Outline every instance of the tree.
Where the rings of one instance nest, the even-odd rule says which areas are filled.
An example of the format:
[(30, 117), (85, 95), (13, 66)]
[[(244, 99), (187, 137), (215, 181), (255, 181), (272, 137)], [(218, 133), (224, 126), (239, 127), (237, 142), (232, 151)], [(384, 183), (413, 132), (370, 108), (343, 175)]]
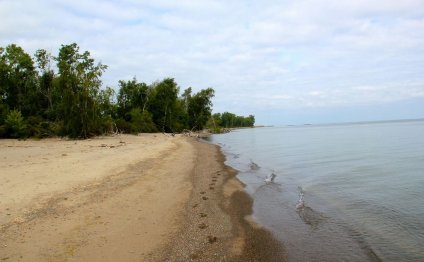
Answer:
[(14, 44), (8, 46), (4, 49), (0, 49), (0, 94), (3, 102), (11, 109), (17, 109), (25, 116), (35, 113), (38, 109), (33, 107), (36, 103), (36, 74), (33, 61), (30, 55), (24, 52), (22, 48)]
[(151, 114), (147, 111), (142, 112), (139, 108), (135, 108), (130, 111), (131, 120), (131, 132), (134, 133), (138, 133), (142, 132), (146, 133), (157, 132), (157, 129), (152, 119), (152, 118)]
[(69, 45), (62, 45), (59, 51), (59, 55), (56, 59), (59, 72), (59, 86), (61, 94), (60, 113), (64, 134), (74, 138), (77, 137), (86, 138), (99, 132), (99, 109), (96, 100), (101, 84), (101, 75), (107, 67), (101, 63), (95, 64), (88, 51), (80, 54), (78, 45), (74, 43)]
[(221, 114), (214, 114), (209, 121), (208, 126), (213, 128), (214, 130), (218, 130), (219, 128), (218, 127), (228, 128), (243, 127), (253, 127), (255, 122), (255, 117), (252, 115), (247, 116), (249, 117), (239, 116), (229, 112), (225, 112)]
[(149, 87), (144, 83), (138, 83), (135, 77), (130, 81), (119, 81), (119, 91), (117, 99), (118, 105), (118, 113), (120, 117), (129, 120), (130, 116), (129, 114), (131, 110), (136, 108), (140, 108), (143, 113), (146, 109), (148, 101)]
[(17, 110), (13, 110), (11, 111), (10, 111), (6, 118), (5, 123), (8, 132), (10, 136), (10, 137), (15, 138), (26, 136), (27, 127), (22, 116), (21, 112)]
[(211, 115), (212, 108), (212, 103), (211, 99), (212, 99), (214, 95), (214, 91), (211, 87), (206, 89), (202, 90), (189, 98), (188, 101), (188, 117), (190, 129), (195, 130), (199, 130), (203, 129), (207, 121)]
[(55, 112), (53, 107), (54, 93), (54, 84), (55, 74), (51, 67), (53, 60), (53, 56), (44, 49), (40, 49), (36, 51), (35, 56), (39, 72), (38, 81), (38, 88), (40, 96), (39, 101), (40, 106), (43, 110), (46, 117), (51, 120), (55, 120)]
[[(128, 81), (119, 81), (119, 89), (116, 94), (112, 87), (101, 88), (102, 83), (101, 77), (107, 66), (95, 62), (88, 51), (80, 52), (77, 43), (67, 45), (62, 45), (57, 56), (53, 56), (44, 49), (37, 50), (34, 55), (34, 60), (19, 46), (12, 44), (4, 48), (0, 46), (0, 137), (22, 137), (27, 136), (44, 137), (55, 135), (68, 136), (72, 138), (86, 138), (90, 136), (117, 130), (127, 132), (179, 132), (185, 129), (199, 130), (204, 128), (209, 118), (214, 125), (225, 125), (229, 127), (253, 125), (254, 117), (243, 118), (230, 113), (218, 114), (211, 117), (212, 101), (215, 92), (211, 87), (194, 94), (190, 86), (179, 96), (180, 89), (173, 78), (167, 78), (149, 85), (138, 81), (135, 77)], [(56, 67), (52, 66), (52, 62), (56, 62)]]
[(173, 78), (166, 78), (160, 82), (154, 83), (151, 87), (151, 91), (149, 95), (149, 110), (152, 114), (153, 120), (158, 128), (163, 132), (173, 132), (176, 127), (175, 122), (177, 118), (176, 110), (177, 100), (179, 89), (177, 84)]

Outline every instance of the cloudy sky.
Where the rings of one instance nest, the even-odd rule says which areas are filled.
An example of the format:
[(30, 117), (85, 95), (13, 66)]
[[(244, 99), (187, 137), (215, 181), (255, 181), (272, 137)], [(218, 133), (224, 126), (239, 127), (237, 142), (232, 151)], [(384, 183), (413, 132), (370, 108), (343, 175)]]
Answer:
[(258, 124), (280, 125), (285, 124), (320, 123), (396, 119), (424, 118), (424, 0), (354, 0), (238, 1), (234, 0), (216, 1), (194, 1), (190, 0), (170, 1), (159, 0), (151, 1), (134, 0), (112, 1), (86, 0), (58, 1), (0, 0), (0, 46), (16, 43), (32, 54), (39, 48), (47, 49), (55, 56), (61, 44), (77, 43), (83, 51), (88, 50), (96, 60), (110, 66), (103, 77), (104, 85), (116, 87), (118, 80), (128, 80), (135, 76), (140, 81), (148, 83), (168, 77), (174, 77), (182, 89), (192, 86), (195, 91), (211, 86), (217, 91), (214, 101), (214, 112), (230, 111), (242, 115), (255, 114)]

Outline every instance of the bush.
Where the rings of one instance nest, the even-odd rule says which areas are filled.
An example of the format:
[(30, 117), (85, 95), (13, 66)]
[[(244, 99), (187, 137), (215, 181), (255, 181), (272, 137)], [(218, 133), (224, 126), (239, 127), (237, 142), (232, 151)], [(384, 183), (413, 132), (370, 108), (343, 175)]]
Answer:
[(7, 129), (5, 125), (0, 125), (0, 138), (6, 137), (7, 135)]
[(28, 135), (32, 137), (38, 138), (49, 137), (54, 135), (54, 132), (53, 132), (49, 122), (45, 120), (40, 116), (29, 116), (26, 122), (28, 128)]
[(120, 118), (116, 120), (116, 126), (119, 132), (128, 133), (132, 132), (131, 131), (131, 124), (123, 119), (121, 118)]
[(131, 132), (134, 133), (148, 133), (155, 132), (158, 130), (157, 129), (152, 119), (152, 118), (151, 114), (147, 111), (141, 112), (140, 108), (134, 108), (136, 109), (132, 109), (130, 113), (131, 117)]
[(110, 117), (106, 117), (102, 119), (101, 120), (100, 125), (100, 129), (99, 130), (101, 134), (114, 133), (115, 131), (115, 124), (112, 118)]
[(21, 112), (17, 110), (13, 110), (11, 111), (10, 111), (6, 118), (5, 123), (7, 130), (8, 135), (13, 138), (19, 138), (26, 137), (28, 136), (28, 132), (27, 127), (22, 116)]

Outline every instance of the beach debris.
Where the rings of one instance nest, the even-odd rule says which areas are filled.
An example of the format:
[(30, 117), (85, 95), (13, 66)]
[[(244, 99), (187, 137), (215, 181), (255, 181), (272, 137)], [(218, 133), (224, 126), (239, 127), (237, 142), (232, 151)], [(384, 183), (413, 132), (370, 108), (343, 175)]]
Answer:
[(266, 177), (264, 181), (265, 181), (266, 184), (273, 183), (276, 176), (277, 175), (273, 172), (268, 176)]
[(249, 166), (251, 170), (257, 170), (261, 167), (260, 166), (251, 160), (250, 159), (250, 163)]

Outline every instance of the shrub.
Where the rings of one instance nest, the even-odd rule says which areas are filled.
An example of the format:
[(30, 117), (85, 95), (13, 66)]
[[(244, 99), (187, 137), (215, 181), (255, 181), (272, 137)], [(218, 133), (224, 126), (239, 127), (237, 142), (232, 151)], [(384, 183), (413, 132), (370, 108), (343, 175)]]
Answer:
[(157, 130), (155, 125), (152, 119), (152, 115), (147, 111), (141, 112), (142, 111), (138, 108), (134, 108), (136, 109), (132, 109), (130, 113), (131, 117), (131, 132), (134, 133), (141, 133), (139, 132), (147, 133), (156, 132)]
[(132, 132), (131, 131), (131, 127), (130, 123), (121, 118), (120, 118), (116, 120), (116, 126), (119, 132), (128, 133)]
[(19, 138), (28, 136), (28, 132), (27, 127), (22, 116), (21, 112), (17, 110), (13, 110), (11, 111), (10, 111), (6, 118), (5, 123), (5, 124), (7, 128), (8, 135), (13, 138)]

